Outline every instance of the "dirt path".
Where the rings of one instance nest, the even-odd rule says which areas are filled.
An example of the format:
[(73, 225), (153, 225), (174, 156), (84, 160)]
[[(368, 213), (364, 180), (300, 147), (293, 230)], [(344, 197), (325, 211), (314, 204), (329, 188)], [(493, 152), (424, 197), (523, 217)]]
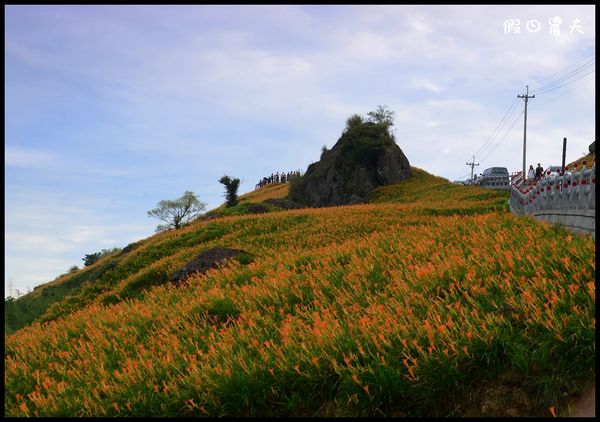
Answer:
[(573, 404), (573, 411), (567, 416), (572, 417), (595, 417), (595, 385), (592, 389), (587, 392), (577, 399)]

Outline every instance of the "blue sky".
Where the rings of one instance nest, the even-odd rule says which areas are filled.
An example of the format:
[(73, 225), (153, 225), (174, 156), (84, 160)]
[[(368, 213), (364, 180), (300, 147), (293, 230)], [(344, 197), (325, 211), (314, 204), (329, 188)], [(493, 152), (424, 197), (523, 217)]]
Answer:
[[(475, 155), (479, 173), (488, 166), (506, 166), (511, 172), (522, 168), (523, 101), (515, 98), (528, 86), (536, 98), (528, 103), (527, 164), (560, 164), (563, 136), (568, 138), (567, 160), (579, 158), (595, 138), (595, 6), (311, 6), (5, 6), (5, 296), (9, 287), (23, 291), (52, 280), (73, 265), (83, 266), (83, 255), (128, 244), (152, 235), (158, 222), (145, 214), (163, 199), (174, 199), (191, 189), (211, 209), (223, 203), (223, 186), (217, 182), (224, 173), (241, 179), (240, 193), (251, 191), (258, 179), (277, 171), (302, 170), (318, 159), (323, 145), (332, 147), (343, 131), (347, 117), (355, 113), (363, 115), (383, 104), (396, 112), (395, 137), (411, 164), (450, 180), (463, 179), (470, 173), (465, 164)], [(520, 33), (506, 32), (508, 19), (520, 19)], [(551, 35), (549, 19), (561, 18), (560, 34)]]

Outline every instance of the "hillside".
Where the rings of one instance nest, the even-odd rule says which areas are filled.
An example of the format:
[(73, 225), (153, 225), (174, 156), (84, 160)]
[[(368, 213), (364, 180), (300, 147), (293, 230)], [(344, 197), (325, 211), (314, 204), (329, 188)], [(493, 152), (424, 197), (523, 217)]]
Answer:
[[(455, 185), (414, 167), (412, 179), (375, 190), (370, 204), (225, 216), (150, 236), (75, 274), (69, 274), (36, 289), (29, 299), (71, 292), (65, 299), (51, 302), (38, 321), (5, 337), (5, 414), (9, 416), (174, 415), (340, 415), (503, 416), (513, 414), (543, 416), (566, 411), (568, 402), (595, 375), (595, 244), (590, 236), (578, 236), (529, 218), (516, 218), (507, 212), (508, 193)], [(198, 253), (217, 246), (243, 249), (256, 256), (252, 262), (235, 261), (192, 279), (188, 287), (177, 289), (165, 284), (171, 275)], [(257, 203), (272, 195), (284, 198), (287, 185), (271, 186), (249, 194), (241, 203)]]
[[(124, 248), (120, 254), (100, 259), (97, 263), (74, 273), (63, 274), (51, 282), (36, 287), (32, 292), (22, 296), (17, 300), (5, 301), (5, 334), (9, 334), (35, 320), (47, 321), (59, 315), (66, 315), (73, 309), (94, 300), (101, 292), (109, 290), (111, 285), (124, 274), (120, 272), (113, 274), (113, 270), (126, 264), (121, 262), (129, 252), (139, 245), (137, 241)], [(209, 217), (217, 217), (229, 215), (240, 215), (249, 214), (248, 206), (257, 204), (268, 199), (281, 199), (287, 196), (288, 184), (272, 184), (240, 196), (240, 205), (227, 209), (224, 204), (205, 214)], [(275, 211), (280, 209), (270, 205), (265, 205), (271, 211)], [(135, 269), (138, 265), (127, 262)], [(146, 287), (142, 285), (140, 289)]]
[[(172, 261), (173, 273), (183, 258), (191, 259), (195, 254), (210, 247), (223, 246), (220, 241), (223, 234), (229, 230), (226, 223), (210, 219), (211, 223), (201, 225), (193, 224), (178, 232), (169, 231), (167, 236), (159, 234), (127, 246), (118, 254), (101, 259), (96, 263), (75, 273), (62, 275), (52, 282), (39, 286), (32, 292), (7, 305), (5, 311), (5, 333), (11, 333), (35, 320), (45, 322), (65, 315), (90, 303), (97, 302), (104, 304), (115, 303), (127, 298), (138, 297), (143, 290), (154, 285), (163, 284), (170, 276), (168, 263)], [(420, 169), (413, 167), (414, 179), (397, 184), (379, 188), (372, 195), (371, 202), (399, 202), (410, 204), (428, 214), (465, 214), (485, 212), (505, 207), (507, 197), (505, 193), (486, 190), (476, 187), (461, 187), (451, 184), (445, 179), (431, 175)], [(269, 199), (281, 199), (287, 196), (289, 184), (272, 184), (240, 196), (238, 206), (227, 208), (223, 205), (205, 214), (211, 218), (252, 214), (247, 206), (260, 204)], [(455, 203), (445, 200), (443, 204), (438, 201), (451, 192), (457, 194)], [(266, 205), (269, 211), (278, 211), (277, 207)]]
[(588, 168), (592, 166), (595, 162), (595, 154), (591, 153), (588, 154), (576, 160), (565, 165), (568, 169), (578, 168), (581, 169), (584, 161), (585, 163), (586, 161), (586, 167)]

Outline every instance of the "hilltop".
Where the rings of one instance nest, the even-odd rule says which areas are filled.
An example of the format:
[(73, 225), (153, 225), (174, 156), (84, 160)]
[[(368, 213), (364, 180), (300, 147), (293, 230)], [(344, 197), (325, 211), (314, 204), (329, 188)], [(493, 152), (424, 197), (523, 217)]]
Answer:
[(359, 203), (364, 203), (375, 188), (411, 178), (411, 170), (409, 161), (395, 141), (394, 137), (389, 130), (389, 123), (363, 122), (359, 116), (354, 122), (350, 119), (346, 130), (331, 149), (323, 149), (320, 161), (310, 165), (302, 177), (292, 181), (288, 199), (314, 207), (343, 205)]
[[(568, 403), (595, 374), (595, 245), (590, 236), (574, 236), (563, 229), (512, 215), (507, 210), (508, 193), (471, 186), (458, 186), (412, 166), (412, 179), (374, 189), (367, 204), (313, 209), (282, 210), (275, 207), (254, 215), (247, 206), (287, 196), (288, 185), (270, 185), (243, 196), (236, 211), (221, 209), (210, 218), (140, 240), (76, 273), (62, 276), (16, 301), (33, 307), (36, 300), (45, 307), (34, 322), (5, 337), (5, 414), (11, 416), (171, 415), (218, 416), (348, 415), (493, 416), (518, 415), (541, 416), (566, 412)], [(213, 247), (242, 249), (251, 253), (253, 260), (232, 260), (223, 266), (191, 278), (187, 287), (173, 288), (167, 282), (171, 275), (196, 255)]]

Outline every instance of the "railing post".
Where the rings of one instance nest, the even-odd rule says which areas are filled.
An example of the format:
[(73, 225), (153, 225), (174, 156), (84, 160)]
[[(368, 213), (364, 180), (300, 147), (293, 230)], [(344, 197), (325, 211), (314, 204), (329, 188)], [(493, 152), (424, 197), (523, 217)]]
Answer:
[(560, 175), (556, 177), (556, 180), (555, 187), (557, 197), (556, 204), (556, 208), (560, 210), (561, 208), (562, 210), (563, 189), (563, 183), (564, 175)]
[(583, 208), (582, 206), (584, 201), (583, 200), (583, 195), (582, 186), (581, 182), (583, 178), (583, 170), (585, 169), (585, 165), (584, 163), (582, 171), (581, 169), (576, 176), (576, 184), (575, 188), (576, 196), (576, 209), (578, 210)]
[(548, 179), (547, 189), (549, 190), (548, 195), (549, 200), (548, 201), (548, 208), (550, 209), (554, 209), (555, 207), (555, 201), (556, 193), (554, 189), (555, 181), (556, 176), (552, 176), (552, 177)]
[(595, 186), (596, 182), (595, 175), (595, 163), (591, 170), (590, 175), (590, 198), (589, 205), (590, 209), (596, 210), (595, 209)]

